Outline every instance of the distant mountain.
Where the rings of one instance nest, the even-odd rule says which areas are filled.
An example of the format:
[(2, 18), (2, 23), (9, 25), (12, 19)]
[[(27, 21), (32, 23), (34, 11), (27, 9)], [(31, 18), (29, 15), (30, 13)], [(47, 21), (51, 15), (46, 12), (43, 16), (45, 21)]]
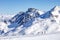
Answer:
[[(0, 34), (3, 35), (36, 35), (45, 34), (52, 33), (60, 31), (60, 26), (59, 28), (60, 24), (59, 26), (60, 22), (60, 7), (59, 6), (55, 6), (55, 7), (51, 9), (51, 10), (46, 12), (33, 8), (27, 8), (29, 9), (25, 12), (20, 12), (16, 15), (12, 17), (9, 19), (7, 18), (3, 19), (4, 20), (0, 22)], [(3, 18), (0, 18), (1, 19)], [(5, 19), (6, 19), (6, 20), (5, 21)]]

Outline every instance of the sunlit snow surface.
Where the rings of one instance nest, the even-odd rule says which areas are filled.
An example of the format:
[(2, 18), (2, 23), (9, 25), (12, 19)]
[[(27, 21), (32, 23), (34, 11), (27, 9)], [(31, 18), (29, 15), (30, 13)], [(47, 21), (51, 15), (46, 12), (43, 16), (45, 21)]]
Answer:
[(60, 40), (60, 33), (56, 32), (58, 33), (49, 34), (45, 35), (43, 35), (31, 36), (7, 36), (3, 37), (5, 36), (0, 37), (0, 40)]
[(60, 7), (59, 6), (55, 6), (54, 8), (47, 12), (46, 12), (39, 10), (38, 10), (34, 8), (29, 8), (28, 11), (24, 12), (20, 12), (20, 13), (14, 16), (15, 15), (1, 15), (0, 18), (0, 40), (60, 40)]

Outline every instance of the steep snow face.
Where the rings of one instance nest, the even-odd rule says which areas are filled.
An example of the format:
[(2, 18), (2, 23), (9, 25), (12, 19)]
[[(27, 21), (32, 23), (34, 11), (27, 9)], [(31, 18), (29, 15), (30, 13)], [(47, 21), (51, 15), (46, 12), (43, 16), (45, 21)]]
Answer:
[(51, 13), (52, 13), (52, 15), (58, 24), (59, 22), (60, 24), (60, 6), (56, 6)]
[(37, 10), (40, 15), (44, 14), (46, 12), (39, 10)]
[[(39, 20), (41, 19), (40, 18), (36, 18), (35, 20), (29, 28), (25, 30), (25, 32), (27, 35), (32, 34), (32, 35), (43, 34), (44, 33), (44, 29), (41, 21), (44, 19)], [(40, 24), (40, 22), (41, 22), (41, 23)]]

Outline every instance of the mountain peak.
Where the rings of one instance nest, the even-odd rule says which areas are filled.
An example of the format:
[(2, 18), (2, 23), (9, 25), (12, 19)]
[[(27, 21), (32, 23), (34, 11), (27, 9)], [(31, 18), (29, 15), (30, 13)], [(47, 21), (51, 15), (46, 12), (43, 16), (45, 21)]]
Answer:
[(52, 13), (51, 11), (53, 18), (57, 21), (55, 22), (60, 23), (59, 20), (60, 22), (60, 6), (55, 6), (52, 11)]
[(60, 10), (60, 6), (55, 6), (50, 10), (53, 11), (58, 10), (56, 11)]
[(34, 8), (28, 8), (28, 12), (33, 12), (37, 9)]
[(60, 6), (55, 6), (55, 10), (60, 10)]
[[(56, 12), (56, 15), (57, 13), (60, 13), (60, 6), (55, 6), (51, 11), (53, 12)], [(54, 13), (55, 14), (55, 13)]]
[(55, 6), (56, 9), (58, 7), (59, 9), (60, 6)]

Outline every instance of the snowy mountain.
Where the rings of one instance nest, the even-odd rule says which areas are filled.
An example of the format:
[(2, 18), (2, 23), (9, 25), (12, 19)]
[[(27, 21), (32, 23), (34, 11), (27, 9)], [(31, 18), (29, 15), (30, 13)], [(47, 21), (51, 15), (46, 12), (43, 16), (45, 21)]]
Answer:
[[(2, 18), (2, 17), (0, 17), (0, 35), (41, 35), (41, 34), (49, 34), (50, 33), (60, 32), (60, 7), (59, 6), (56, 6), (49, 11), (45, 12), (34, 8), (29, 8), (26, 12), (20, 12), (16, 15), (15, 16), (9, 18), (4, 17)], [(3, 19), (3, 18), (5, 18)], [(9, 17), (9, 16), (8, 17)], [(3, 21), (2, 21), (3, 20)]]
[(52, 13), (51, 11), (52, 15), (58, 24), (59, 22), (60, 24), (60, 6), (55, 6), (53, 9)]

